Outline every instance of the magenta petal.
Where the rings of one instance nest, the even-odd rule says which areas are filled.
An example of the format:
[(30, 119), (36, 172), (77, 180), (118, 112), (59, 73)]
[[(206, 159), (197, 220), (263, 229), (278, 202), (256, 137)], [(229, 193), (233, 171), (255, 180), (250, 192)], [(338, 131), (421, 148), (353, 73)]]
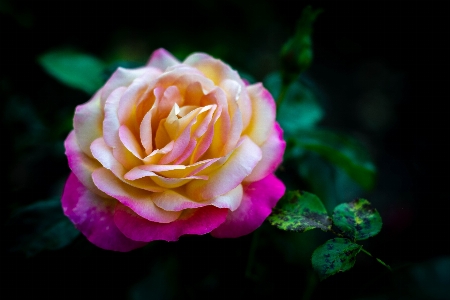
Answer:
[(117, 226), (125, 235), (131, 239), (138, 241), (148, 242), (156, 240), (175, 241), (182, 235), (189, 234), (202, 235), (210, 232), (224, 222), (229, 211), (228, 209), (222, 209), (212, 206), (207, 206), (196, 209), (186, 209), (180, 219), (168, 224), (152, 222), (145, 219), (139, 216), (126, 206), (118, 204), (114, 216), (114, 220)]
[(259, 181), (253, 182), (244, 187), (244, 195), (241, 204), (237, 210), (229, 213), (225, 222), (216, 229), (211, 232), (212, 236), (220, 238), (233, 238), (242, 236), (250, 233), (257, 229), (270, 214), (272, 209), (283, 195), (285, 191), (285, 186), (281, 181), (272, 174)]
[(72, 172), (66, 183), (62, 198), (62, 205), (64, 213), (74, 224), (76, 228), (82, 232), (88, 240), (99, 247), (104, 249), (125, 252), (144, 246), (146, 243), (135, 241), (128, 238), (118, 229), (114, 222), (114, 211), (117, 201), (101, 197), (91, 192), (85, 187), (80, 182)]

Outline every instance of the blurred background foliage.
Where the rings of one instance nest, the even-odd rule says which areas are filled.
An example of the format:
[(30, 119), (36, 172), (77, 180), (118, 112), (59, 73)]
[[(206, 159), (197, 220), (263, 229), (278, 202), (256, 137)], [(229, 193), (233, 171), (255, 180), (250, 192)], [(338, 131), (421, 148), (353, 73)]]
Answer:
[[(0, 50), (2, 55), (0, 76), (2, 144), (1, 270), (8, 278), (1, 289), (12, 292), (12, 299), (23, 299), (29, 291), (47, 298), (182, 299), (225, 298), (246, 292), (254, 296), (294, 296), (300, 299), (320, 299), (341, 293), (350, 299), (446, 299), (450, 293), (450, 251), (448, 210), (449, 128), (447, 102), (449, 98), (449, 10), (444, 1), (219, 1), (147, 2), (127, 1), (119, 5), (68, 1), (42, 1), (0, 0)], [(308, 4), (323, 9), (313, 26), (314, 59), (310, 68), (291, 84), (277, 114), (289, 141), (285, 161), (277, 173), (290, 188), (311, 191), (322, 197), (329, 212), (338, 204), (359, 197), (368, 198), (381, 214), (384, 224), (380, 234), (362, 244), (395, 269), (392, 274), (369, 257), (359, 256), (355, 268), (319, 283), (311, 267), (310, 258), (314, 249), (330, 237), (322, 232), (293, 233), (280, 231), (266, 223), (253, 234), (238, 239), (224, 240), (203, 236), (182, 237), (177, 243), (155, 242), (130, 253), (107, 252), (93, 246), (80, 235), (67, 229), (67, 220), (58, 216), (58, 204), (63, 184), (69, 172), (62, 143), (70, 130), (75, 106), (87, 101), (100, 81), (85, 89), (65, 86), (44, 70), (47, 55), (56, 49), (64, 49), (65, 55), (79, 53), (93, 55), (76, 57), (81, 63), (95, 64), (99, 67), (85, 76), (103, 75), (105, 80), (117, 66), (138, 66), (144, 64), (154, 49), (164, 47), (180, 59), (193, 52), (204, 51), (227, 62), (251, 82), (264, 82), (276, 99), (281, 92), (280, 49), (294, 35), (301, 9)], [(38, 245), (29, 242), (36, 227), (33, 221), (49, 211), (55, 212), (39, 230), (43, 237)], [(61, 234), (62, 242), (57, 245), (48, 237)], [(329, 149), (343, 149), (339, 158)]]

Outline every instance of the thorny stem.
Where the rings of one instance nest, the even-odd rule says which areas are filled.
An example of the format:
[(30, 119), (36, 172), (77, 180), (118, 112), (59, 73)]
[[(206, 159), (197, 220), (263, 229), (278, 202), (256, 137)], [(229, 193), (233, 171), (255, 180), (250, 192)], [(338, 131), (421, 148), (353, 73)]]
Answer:
[(390, 266), (385, 263), (380, 259), (375, 257), (370, 253), (363, 248), (361, 248), (361, 252), (362, 251), (365, 253), (369, 256), (375, 259), (381, 264), (387, 268), (388, 270), (392, 272), (393, 271)]

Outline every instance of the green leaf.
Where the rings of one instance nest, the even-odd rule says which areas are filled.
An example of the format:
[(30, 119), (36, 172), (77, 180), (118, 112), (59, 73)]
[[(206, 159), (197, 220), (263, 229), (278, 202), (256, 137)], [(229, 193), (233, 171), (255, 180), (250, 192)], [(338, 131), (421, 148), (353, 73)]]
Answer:
[(345, 238), (335, 238), (330, 240), (329, 240), (315, 250), (312, 256), (312, 264), (319, 276), (320, 280), (324, 279), (339, 272), (343, 272), (352, 268), (355, 264), (356, 256), (362, 248), (362, 246), (354, 243)]
[(370, 202), (364, 199), (357, 199), (348, 203), (343, 203), (339, 205), (334, 209), (333, 218), (333, 223), (347, 235), (357, 240), (363, 240), (376, 235), (380, 232), (382, 225), (382, 221), (381, 217), (376, 209), (372, 208)]
[(293, 143), (301, 150), (307, 150), (318, 154), (335, 165), (341, 168), (364, 189), (368, 190), (372, 188), (375, 182), (376, 169), (369, 157), (367, 152), (356, 140), (344, 135), (325, 130), (303, 130), (298, 132), (296, 137)]
[(323, 11), (320, 9), (315, 10), (310, 6), (308, 6), (303, 9), (300, 19), (298, 21), (296, 31), (293, 37), (284, 44), (281, 51), (281, 55), (285, 82), (291, 81), (301, 72), (307, 69), (311, 64), (313, 57), (312, 42), (311, 38), (312, 32), (312, 26), (316, 18)]
[(324, 231), (330, 230), (331, 225), (331, 221), (323, 204), (318, 197), (313, 194), (307, 192), (289, 191), (283, 197), (268, 219), (271, 224), (283, 230), (303, 232), (313, 229), (318, 228)]
[(90, 55), (66, 49), (60, 49), (48, 52), (39, 57), (38, 60), (42, 67), (51, 75), (63, 83), (71, 87), (82, 90), (89, 94), (93, 94), (95, 92), (102, 86), (104, 82), (102, 74), (105, 68), (105, 64), (100, 60)]
[(62, 248), (66, 246), (70, 243), (78, 236), (79, 232), (70, 221), (63, 213), (59, 199), (55, 198), (50, 200), (38, 202), (21, 209), (13, 216), (8, 225), (16, 233), (11, 250), (25, 253), (29, 257), (34, 255), (44, 250), (54, 250)]
[[(278, 106), (277, 119), (284, 131), (286, 137), (293, 136), (300, 130), (314, 127), (324, 116), (324, 112), (318, 102), (313, 84), (305, 78), (301, 78), (301, 79), (294, 81), (289, 85), (283, 100), (283, 104)], [(264, 85), (271, 93), (274, 98), (278, 100), (282, 87), (281, 73), (275, 72), (268, 75), (264, 80)]]

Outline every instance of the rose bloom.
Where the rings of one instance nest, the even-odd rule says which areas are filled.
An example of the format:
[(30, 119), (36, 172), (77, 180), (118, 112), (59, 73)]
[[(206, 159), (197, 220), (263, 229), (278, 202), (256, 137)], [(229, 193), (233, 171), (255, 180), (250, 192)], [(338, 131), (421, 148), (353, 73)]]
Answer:
[(272, 174), (281, 162), (285, 147), (281, 128), (275, 120), (276, 106), (271, 94), (260, 83), (249, 85), (241, 79), (237, 72), (221, 61), (201, 53), (193, 53), (181, 63), (166, 50), (160, 49), (153, 53), (146, 67), (134, 69), (119, 68), (88, 102), (77, 107), (74, 118), (74, 129), (64, 142), (71, 173), (64, 188), (62, 203), (64, 212), (89, 241), (101, 248), (118, 251), (128, 251), (156, 240), (176, 241), (181, 236), (187, 234), (202, 235), (207, 233), (220, 238), (231, 238), (249, 234), (262, 224), (285, 191), (285, 185)]

